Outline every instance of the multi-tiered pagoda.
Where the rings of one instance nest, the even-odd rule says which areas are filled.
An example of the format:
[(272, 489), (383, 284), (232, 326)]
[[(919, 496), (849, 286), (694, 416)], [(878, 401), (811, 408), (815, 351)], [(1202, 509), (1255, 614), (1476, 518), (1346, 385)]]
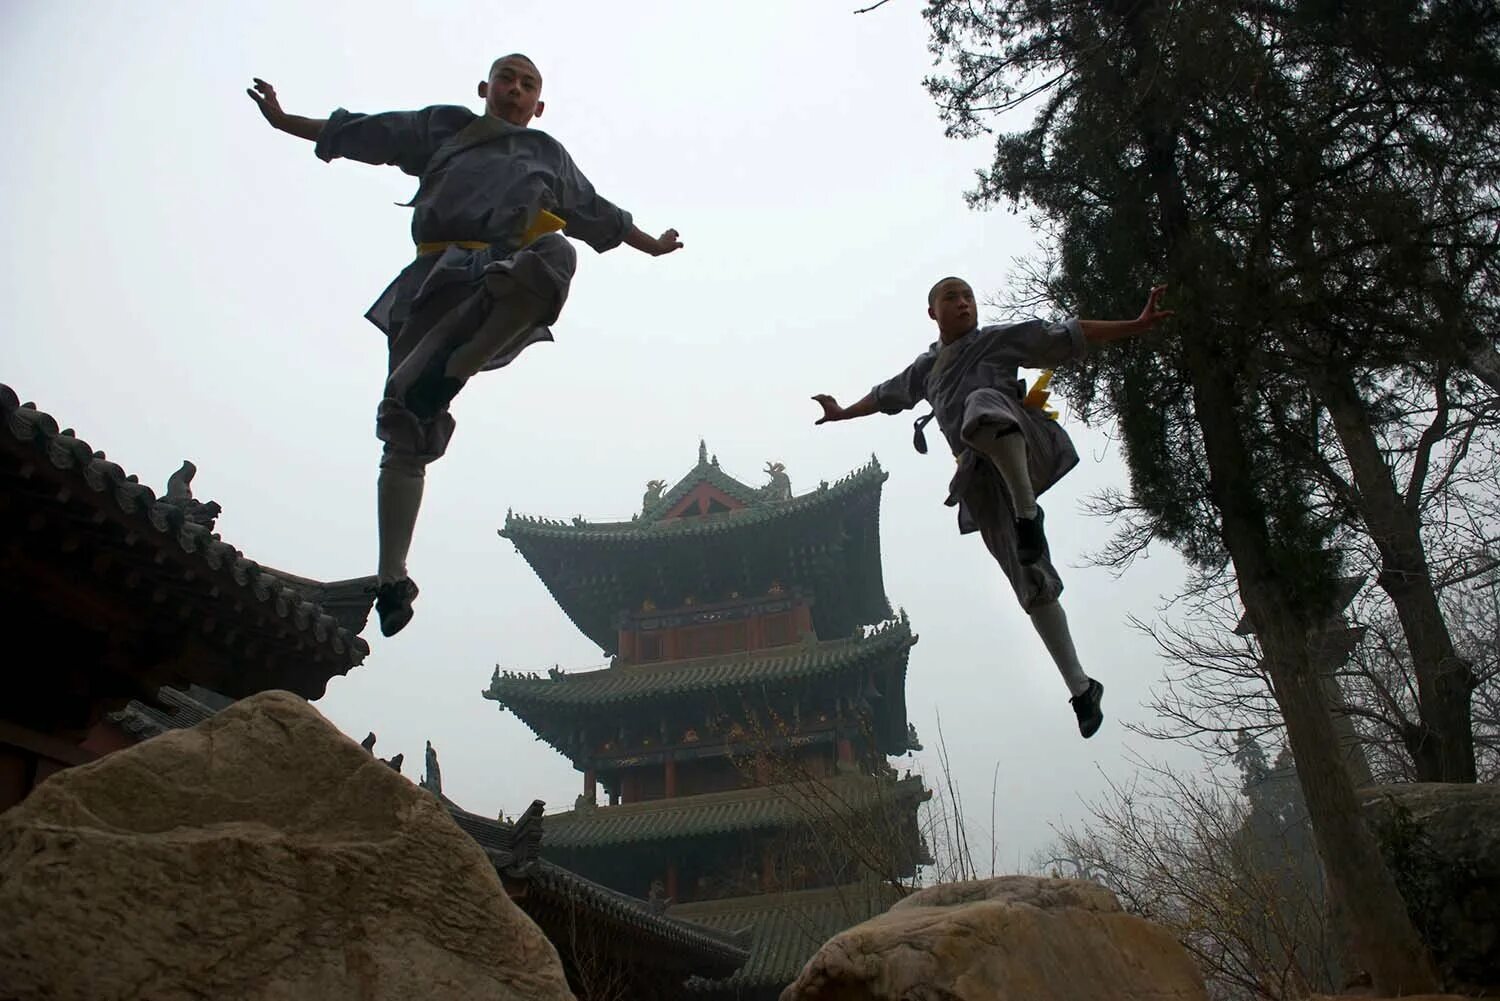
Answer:
[(884, 592), (879, 545), (879, 501), (886, 475), (874, 461), (839, 481), (796, 496), (780, 464), (768, 464), (769, 484), (754, 488), (726, 474), (701, 444), (697, 464), (674, 488), (652, 481), (639, 514), (627, 522), (559, 521), (509, 515), (501, 535), (514, 543), (574, 623), (612, 659), (605, 670), (537, 676), (497, 671), (486, 696), (510, 710), (583, 772), (583, 791), (572, 810), (546, 817), (544, 857), (616, 890), (655, 901), (669, 914), (725, 930), (749, 930), (752, 957), (730, 981), (697, 981), (698, 992), (727, 997), (774, 997), (827, 936), (884, 908), (926, 857), (916, 812), (928, 795), (919, 778), (898, 779), (886, 758), (918, 748), (906, 714), (904, 690), (909, 650), (917, 640), (904, 615), (895, 618)]

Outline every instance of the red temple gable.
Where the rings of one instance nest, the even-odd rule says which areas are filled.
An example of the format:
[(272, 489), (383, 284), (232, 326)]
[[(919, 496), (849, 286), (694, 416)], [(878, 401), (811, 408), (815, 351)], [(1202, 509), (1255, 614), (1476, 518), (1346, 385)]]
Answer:
[(708, 482), (701, 482), (660, 518), (664, 521), (679, 518), (696, 517), (742, 509), (747, 506), (744, 502), (733, 497)]

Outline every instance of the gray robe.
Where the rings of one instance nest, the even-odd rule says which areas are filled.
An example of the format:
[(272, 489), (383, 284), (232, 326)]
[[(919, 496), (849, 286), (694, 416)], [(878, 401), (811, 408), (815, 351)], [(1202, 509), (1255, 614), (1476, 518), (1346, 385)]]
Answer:
[(1019, 431), (1025, 437), (1031, 483), (1038, 498), (1078, 463), (1078, 456), (1065, 430), (1039, 410), (1022, 406), (1026, 386), (1018, 376), (1018, 368), (1051, 368), (1084, 356), (1088, 347), (1077, 319), (1049, 325), (1038, 320), (977, 328), (948, 345), (934, 343), (900, 374), (874, 387), (872, 394), (882, 413), (897, 414), (926, 400), (958, 463), (945, 503), (958, 506), (959, 531), (966, 534), (978, 531), (1011, 583), (1024, 609), (1057, 599), (1063, 586), (1048, 554), (1032, 566), (1022, 566), (1017, 555), (1012, 501), (999, 473), (976, 444), (985, 436)]
[[(486, 370), (505, 366), (529, 345), (552, 338), (550, 330), (566, 299), (577, 258), (566, 239), (551, 233), (522, 248), (520, 238), (543, 208), (566, 220), (566, 233), (602, 253), (619, 245), (632, 226), (631, 215), (597, 194), (560, 143), (542, 131), (518, 126), (456, 106), (435, 106), (416, 111), (362, 115), (339, 109), (331, 114), (316, 143), (315, 154), (324, 161), (341, 158), (394, 166), (421, 179), (411, 206), (413, 242), (472, 241), (490, 244), (484, 249), (447, 248), (440, 253), (416, 257), (383, 292), (365, 316), (387, 336), (392, 373), (440, 320), (472, 331), (485, 322), (492, 302), (483, 289), (486, 273), (508, 271), (516, 285), (545, 303), (538, 325), (487, 363)], [(377, 416), (377, 435), (430, 460), (444, 453), (454, 422), (447, 412), (419, 421), (389, 389)]]

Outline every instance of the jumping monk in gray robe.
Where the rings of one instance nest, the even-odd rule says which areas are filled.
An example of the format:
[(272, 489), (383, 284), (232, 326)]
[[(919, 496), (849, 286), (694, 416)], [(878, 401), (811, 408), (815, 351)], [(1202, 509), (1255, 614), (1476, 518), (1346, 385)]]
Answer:
[(935, 418), (958, 463), (946, 503), (957, 506), (961, 533), (978, 532), (1011, 585), (1065, 680), (1081, 734), (1092, 737), (1102, 723), (1102, 686), (1081, 668), (1059, 599), (1064, 586), (1051, 560), (1037, 498), (1077, 464), (1078, 457), (1065, 430), (1041, 408), (1027, 405), (1025, 385), (1018, 377), (1018, 368), (1051, 368), (1084, 356), (1089, 345), (1140, 335), (1173, 313), (1157, 306), (1165, 286), (1153, 287), (1140, 317), (1129, 321), (1068, 320), (1057, 325), (1034, 321), (979, 328), (973, 291), (965, 281), (948, 276), (928, 292), (928, 314), (938, 325), (939, 339), (901, 373), (875, 387), (862, 399), (846, 409), (826, 394), (813, 397), (825, 411), (817, 424), (911, 409), (925, 399), (933, 413), (917, 422), (916, 447), (925, 453), (922, 425)]
[(547, 339), (567, 296), (576, 263), (575, 251), (559, 230), (602, 253), (623, 243), (657, 257), (682, 247), (675, 229), (652, 238), (633, 225), (631, 215), (599, 195), (559, 142), (527, 125), (544, 111), (541, 74), (527, 56), (514, 54), (497, 59), (477, 91), (486, 106), (482, 115), (460, 106), (435, 106), (416, 111), (363, 115), (337, 109), (326, 119), (309, 119), (282, 111), (273, 86), (258, 78), (247, 92), (274, 128), (315, 143), (316, 156), (325, 161), (340, 158), (393, 166), (420, 179), (411, 203), (415, 256), (365, 315), (388, 338), (388, 375), (376, 420), (376, 434), (384, 443), (377, 489), (379, 536), (377, 612), (384, 636), (392, 636), (409, 622), (417, 589), (405, 566), (421, 499), (426, 465), (444, 454), (455, 426), (448, 404), (477, 372), (504, 367), (529, 345)]

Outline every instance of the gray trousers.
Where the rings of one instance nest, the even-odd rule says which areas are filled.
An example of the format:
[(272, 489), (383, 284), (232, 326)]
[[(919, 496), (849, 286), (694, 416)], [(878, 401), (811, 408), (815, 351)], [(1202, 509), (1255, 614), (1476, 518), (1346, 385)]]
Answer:
[[(989, 551), (1012, 587), (1022, 608), (1028, 612), (1039, 606), (1057, 601), (1063, 590), (1063, 583), (1048, 550), (1034, 564), (1024, 565), (1020, 562), (1015, 524), (1016, 515), (1009, 490), (996, 464), (981, 447), (996, 440), (993, 434), (974, 434), (974, 450), (983, 461), (975, 461), (965, 484), (961, 502)], [(1033, 485), (1038, 480), (1033, 474)]]
[[(555, 302), (526, 281), (524, 272), (531, 249), (523, 249), (505, 261), (488, 267), (480, 283), (456, 283), (434, 290), (389, 337), (388, 375), (376, 419), (376, 436), (384, 442), (377, 488), (379, 543), (377, 574), (383, 582), (406, 578), (406, 563), (421, 502), (426, 466), (445, 454), (456, 425), (446, 403), (428, 412), (416, 412), (410, 396), (414, 386), (448, 379), (459, 388), (481, 370), (504, 365), (528, 344), (551, 336), (538, 326), (557, 312)], [(554, 236), (541, 246), (551, 261), (573, 262), (573, 251), (563, 238)]]

